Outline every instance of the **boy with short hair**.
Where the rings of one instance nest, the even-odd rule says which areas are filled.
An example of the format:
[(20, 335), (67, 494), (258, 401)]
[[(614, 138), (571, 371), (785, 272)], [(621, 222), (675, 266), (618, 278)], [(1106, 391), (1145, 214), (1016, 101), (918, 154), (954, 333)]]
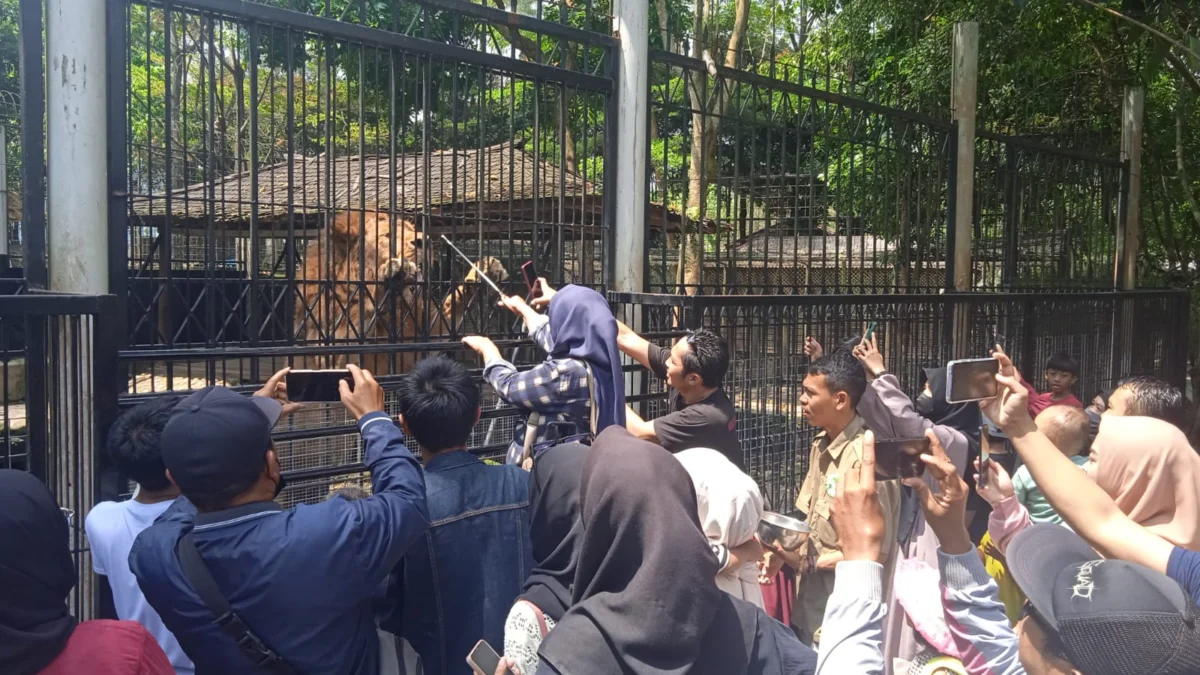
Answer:
[(95, 573), (108, 578), (118, 618), (139, 622), (152, 634), (167, 656), (178, 675), (190, 675), (195, 669), (175, 637), (164, 625), (159, 615), (148, 603), (129, 567), (129, 555), (135, 538), (179, 498), (180, 489), (168, 480), (162, 455), (161, 434), (181, 397), (169, 396), (139, 405), (125, 413), (114, 423), (107, 440), (107, 452), (121, 473), (138, 483), (134, 498), (121, 502), (105, 501), (94, 506), (86, 516), (85, 526)]
[[(1089, 445), (1090, 424), (1087, 414), (1081, 409), (1057, 404), (1046, 409), (1035, 418), (1035, 425), (1056, 447), (1076, 465), (1081, 467), (1089, 461), (1082, 453)], [(1027, 467), (1022, 466), (1011, 476), (1016, 499), (1027, 509), (1033, 523), (1062, 524), (1062, 520), (1048, 502), (1034, 481)]]
[(1078, 381), (1080, 363), (1076, 358), (1064, 352), (1058, 352), (1050, 357), (1046, 364), (1044, 375), (1049, 391), (1040, 394), (1037, 389), (1022, 377), (1022, 384), (1029, 390), (1028, 409), (1031, 417), (1036, 419), (1041, 412), (1052, 406), (1062, 405), (1083, 409), (1083, 405), (1074, 395), (1073, 390)]

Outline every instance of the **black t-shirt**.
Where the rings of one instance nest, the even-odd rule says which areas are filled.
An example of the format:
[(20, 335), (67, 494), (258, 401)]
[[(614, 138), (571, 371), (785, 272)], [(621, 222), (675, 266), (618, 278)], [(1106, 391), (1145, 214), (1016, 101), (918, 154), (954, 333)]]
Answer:
[[(677, 390), (671, 390), (668, 405), (669, 413), (652, 421), (660, 445), (672, 453), (694, 448), (710, 448), (718, 451), (744, 471), (745, 463), (736, 430), (737, 425), (735, 408), (722, 387), (718, 387), (710, 396), (702, 401), (688, 405)], [(668, 348), (651, 346), (648, 353), (651, 370), (659, 377), (665, 379), (670, 352)]]

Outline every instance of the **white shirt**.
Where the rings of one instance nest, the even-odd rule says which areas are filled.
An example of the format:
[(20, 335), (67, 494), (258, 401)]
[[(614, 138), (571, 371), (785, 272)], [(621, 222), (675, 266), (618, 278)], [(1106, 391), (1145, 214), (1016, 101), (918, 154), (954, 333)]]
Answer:
[(121, 502), (106, 501), (96, 505), (88, 513), (85, 524), (95, 573), (106, 576), (111, 587), (118, 617), (123, 620), (131, 620), (140, 623), (152, 634), (167, 656), (178, 675), (193, 675), (194, 667), (173, 635), (167, 630), (157, 612), (148, 604), (128, 564), (129, 554), (135, 538), (174, 502), (170, 501), (148, 504), (129, 500)]

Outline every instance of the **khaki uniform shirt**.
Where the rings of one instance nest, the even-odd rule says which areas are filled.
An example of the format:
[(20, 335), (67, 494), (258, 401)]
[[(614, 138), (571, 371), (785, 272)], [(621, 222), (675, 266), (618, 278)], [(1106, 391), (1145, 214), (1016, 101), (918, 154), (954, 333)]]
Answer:
[[(796, 501), (796, 507), (807, 514), (807, 522), (812, 530), (808, 543), (807, 555), (817, 556), (839, 550), (836, 532), (830, 521), (831, 507), (843, 474), (861, 462), (864, 437), (866, 429), (863, 418), (856, 416), (837, 438), (830, 439), (827, 433), (821, 432), (815, 438), (811, 452), (808, 471)], [(792, 621), (806, 639), (812, 639), (822, 623), (827, 602), (834, 588), (834, 570), (818, 570), (798, 582), (796, 602), (792, 614)], [(886, 526), (884, 543), (888, 559), (885, 563), (885, 579), (890, 578), (890, 569), (895, 556), (900, 497), (900, 486), (896, 480), (876, 483)]]

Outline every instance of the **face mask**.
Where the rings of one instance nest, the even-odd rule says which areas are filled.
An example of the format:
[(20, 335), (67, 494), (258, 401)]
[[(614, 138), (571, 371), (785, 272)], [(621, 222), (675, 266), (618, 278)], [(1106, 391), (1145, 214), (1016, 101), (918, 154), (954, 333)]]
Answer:
[(286, 487), (287, 482), (281, 472), (279, 479), (276, 483), (273, 499), (279, 498), (278, 497)]
[(922, 393), (917, 398), (914, 405), (916, 411), (921, 415), (928, 418), (932, 416), (934, 405), (934, 401), (932, 396), (927, 393)]

